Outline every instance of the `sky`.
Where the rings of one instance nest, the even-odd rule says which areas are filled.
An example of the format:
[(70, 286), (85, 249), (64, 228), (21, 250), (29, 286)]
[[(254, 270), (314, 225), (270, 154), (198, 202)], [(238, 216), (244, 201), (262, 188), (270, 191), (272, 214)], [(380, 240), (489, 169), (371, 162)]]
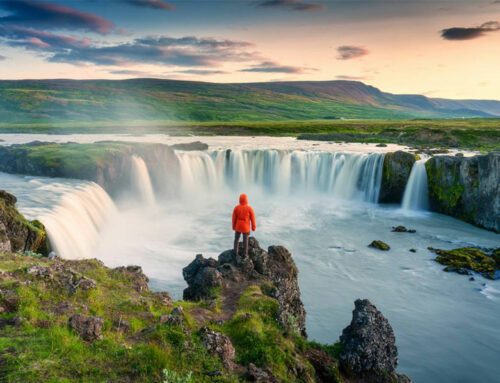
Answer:
[(361, 81), (391, 93), (408, 94), (421, 94), (431, 97), (478, 99), (500, 99), (500, 0), (274, 0), (0, 0), (0, 79), (34, 79), (57, 78), (92, 79), (118, 79), (144, 77), (217, 82), (302, 81), (348, 80)]

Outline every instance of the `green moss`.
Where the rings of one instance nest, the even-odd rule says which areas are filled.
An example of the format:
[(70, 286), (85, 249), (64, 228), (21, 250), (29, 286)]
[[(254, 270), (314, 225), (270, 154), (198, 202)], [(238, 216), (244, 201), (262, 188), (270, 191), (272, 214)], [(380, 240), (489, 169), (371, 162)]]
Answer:
[(460, 248), (452, 250), (435, 250), (437, 257), (434, 259), (439, 263), (446, 266), (445, 271), (452, 271), (463, 274), (468, 270), (477, 272), (489, 279), (494, 279), (496, 270), (500, 270), (500, 266), (495, 253), (487, 254), (480, 249), (472, 248)]

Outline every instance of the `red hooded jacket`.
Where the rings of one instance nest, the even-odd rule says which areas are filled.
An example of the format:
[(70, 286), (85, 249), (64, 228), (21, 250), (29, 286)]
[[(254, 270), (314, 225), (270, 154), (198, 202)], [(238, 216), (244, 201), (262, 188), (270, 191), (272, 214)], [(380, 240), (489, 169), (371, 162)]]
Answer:
[(256, 224), (254, 211), (251, 206), (248, 205), (248, 200), (246, 194), (241, 194), (239, 200), (240, 204), (235, 207), (233, 211), (232, 220), (232, 228), (236, 231), (242, 233), (250, 233), (250, 222), (252, 227), (252, 231), (256, 231)]

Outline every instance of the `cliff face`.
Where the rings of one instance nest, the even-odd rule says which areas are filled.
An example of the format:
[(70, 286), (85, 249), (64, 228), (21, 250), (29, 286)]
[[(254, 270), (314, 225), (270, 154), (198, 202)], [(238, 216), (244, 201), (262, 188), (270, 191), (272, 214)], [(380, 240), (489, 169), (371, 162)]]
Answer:
[(15, 206), (17, 201), (16, 197), (0, 189), (0, 251), (9, 252), (20, 252), (31, 251), (35, 253), (41, 253), (45, 255), (48, 253), (48, 244), (44, 227), (39, 221), (28, 221), (19, 213)]
[(148, 166), (151, 178), (156, 190), (163, 191), (170, 191), (174, 190), (173, 180), (178, 179), (179, 169), (178, 160), (173, 150), (166, 145), (147, 143), (102, 142), (90, 144), (77, 144), (73, 143), (61, 144), (38, 142), (22, 145), (14, 145), (6, 147), (0, 147), (0, 171), (12, 173), (54, 177), (72, 178), (93, 181), (102, 186), (108, 193), (115, 195), (131, 184), (132, 155), (140, 156)]
[(495, 153), (470, 157), (435, 156), (426, 163), (426, 167), (428, 178), (430, 204), (432, 210), (455, 217), (478, 226), (500, 233), (500, 153)]
[(416, 160), (415, 155), (401, 151), (389, 153), (385, 155), (383, 166), (381, 188), (379, 198), (379, 202), (384, 203), (400, 203), (402, 200), (404, 192), (412, 167)]

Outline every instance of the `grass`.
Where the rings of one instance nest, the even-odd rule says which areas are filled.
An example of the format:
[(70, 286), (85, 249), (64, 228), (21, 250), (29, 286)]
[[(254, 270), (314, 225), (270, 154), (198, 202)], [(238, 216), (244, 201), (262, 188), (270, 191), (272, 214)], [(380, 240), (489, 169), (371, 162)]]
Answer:
[[(309, 343), (302, 337), (281, 327), (277, 319), (278, 304), (276, 300), (265, 295), (259, 286), (251, 286), (244, 291), (238, 302), (236, 316), (222, 324), (210, 319), (217, 318), (220, 308), (212, 308), (204, 302), (177, 302), (167, 307), (150, 291), (138, 291), (132, 288), (134, 282), (128, 274), (107, 268), (98, 260), (65, 261), (52, 261), (45, 258), (0, 253), (0, 270), (11, 273), (9, 277), (0, 280), (0, 306), (10, 308), (0, 312), (0, 381), (5, 382), (151, 382), (217, 382), (236, 383), (242, 379), (223, 368), (221, 360), (203, 347), (199, 334), (202, 327), (207, 326), (229, 337), (236, 350), (236, 362), (243, 366), (253, 363), (266, 369), (284, 382), (313, 381), (315, 371), (303, 353), (310, 347), (322, 347), (329, 351), (328, 346)], [(67, 325), (71, 313), (100, 316), (104, 319), (103, 339), (91, 342), (85, 341)], [(69, 295), (62, 278), (70, 269), (79, 276), (83, 275), (96, 281), (97, 288)], [(158, 317), (169, 312), (177, 305), (183, 306), (185, 316), (182, 326), (161, 324)], [(37, 264), (53, 269), (53, 278), (42, 278), (28, 274), (26, 269)], [(71, 312), (58, 312), (53, 309), (63, 302), (71, 303)], [(117, 318), (127, 323), (130, 330), (123, 332), (116, 326)], [(18, 326), (6, 322), (16, 317), (24, 318)], [(195, 314), (201, 310), (209, 317), (201, 319)], [(302, 366), (301, 376), (297, 375), (296, 366)], [(214, 371), (222, 371), (220, 376), (209, 375)], [(15, 303), (6, 306), (7, 301)], [(152, 313), (146, 316), (141, 313)]]
[(195, 135), (246, 135), (287, 136), (334, 141), (389, 143), (399, 143), (420, 146), (434, 146), (467, 148), (481, 150), (491, 150), (500, 148), (500, 119), (473, 118), (475, 119), (435, 119), (413, 120), (345, 120), (265, 121), (200, 122), (144, 121), (131, 121), (120, 123), (106, 121), (23, 124), (14, 124), (0, 123), (0, 133), (34, 133), (57, 134), (85, 133), (90, 134), (110, 133), (139, 135), (144, 134)]

